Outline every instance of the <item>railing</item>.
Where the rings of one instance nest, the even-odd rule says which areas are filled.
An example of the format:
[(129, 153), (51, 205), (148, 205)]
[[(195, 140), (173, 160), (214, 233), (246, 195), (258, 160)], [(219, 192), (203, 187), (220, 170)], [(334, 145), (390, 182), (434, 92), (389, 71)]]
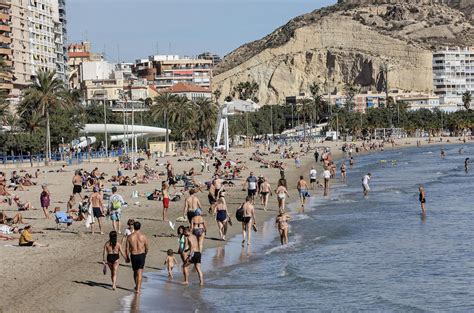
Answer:
[[(52, 154), (51, 161), (64, 161), (68, 164), (79, 164), (84, 161), (97, 159), (119, 157), (124, 155), (123, 150), (119, 148), (119, 150), (108, 151), (108, 154), (106, 155), (105, 151), (81, 152), (76, 152), (70, 155), (65, 153), (62, 154), (58, 152)], [(11, 156), (6, 155), (0, 156), (0, 164), (23, 164), (45, 162), (45, 154), (35, 154), (33, 155), (9, 155)]]

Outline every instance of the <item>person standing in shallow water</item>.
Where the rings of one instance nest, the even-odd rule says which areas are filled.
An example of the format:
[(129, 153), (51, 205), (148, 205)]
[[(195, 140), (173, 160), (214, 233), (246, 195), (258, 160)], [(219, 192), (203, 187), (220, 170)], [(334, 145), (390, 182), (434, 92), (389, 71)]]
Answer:
[(470, 159), (468, 158), (466, 158), (464, 164), (465, 168), (465, 172), (468, 173), (469, 171), (469, 165)]
[(426, 202), (425, 191), (423, 187), (424, 186), (419, 186), (419, 199), (421, 207), (422, 214), (426, 214), (425, 204)]

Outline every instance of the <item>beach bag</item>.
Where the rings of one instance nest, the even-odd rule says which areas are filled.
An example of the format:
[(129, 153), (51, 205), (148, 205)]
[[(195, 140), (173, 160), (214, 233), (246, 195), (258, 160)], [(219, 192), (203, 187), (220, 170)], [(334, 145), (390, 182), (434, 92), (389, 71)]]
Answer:
[(111, 206), (112, 210), (117, 210), (121, 209), (122, 205), (122, 203), (119, 198), (120, 197), (112, 197), (111, 202)]
[(242, 205), (236, 212), (236, 220), (240, 222), (243, 222), (244, 216), (244, 210)]

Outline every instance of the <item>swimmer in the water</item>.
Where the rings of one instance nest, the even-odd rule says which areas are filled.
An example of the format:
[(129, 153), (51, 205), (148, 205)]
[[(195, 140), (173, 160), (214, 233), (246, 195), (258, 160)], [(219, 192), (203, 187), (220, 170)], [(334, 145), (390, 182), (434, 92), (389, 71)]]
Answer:
[(465, 161), (465, 165), (464, 163), (465, 167), (465, 172), (468, 173), (469, 171), (469, 166), (470, 158), (466, 158)]

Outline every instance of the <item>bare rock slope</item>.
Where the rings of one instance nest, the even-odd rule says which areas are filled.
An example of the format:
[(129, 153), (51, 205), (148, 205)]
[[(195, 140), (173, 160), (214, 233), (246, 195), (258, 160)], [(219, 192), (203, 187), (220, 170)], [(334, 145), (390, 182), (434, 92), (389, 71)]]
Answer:
[[(226, 56), (215, 70), (214, 89), (220, 89), (222, 97), (231, 94), (233, 87), (240, 82), (249, 81), (256, 81), (259, 85), (258, 97), (263, 104), (282, 103), (286, 96), (308, 93), (309, 85), (314, 82), (339, 90), (349, 84), (357, 85), (364, 89), (380, 90), (382, 86), (382, 77), (379, 70), (382, 64), (388, 63), (390, 67), (389, 78), (390, 88), (428, 92), (432, 90), (432, 50), (440, 46), (465, 46), (474, 44), (474, 31), (470, 21), (463, 13), (444, 4), (424, 4), (424, 0), (419, 3), (374, 4), (360, 4), (344, 3), (325, 8), (297, 17), (262, 39), (242, 46)], [(457, 0), (458, 4), (464, 0)]]

